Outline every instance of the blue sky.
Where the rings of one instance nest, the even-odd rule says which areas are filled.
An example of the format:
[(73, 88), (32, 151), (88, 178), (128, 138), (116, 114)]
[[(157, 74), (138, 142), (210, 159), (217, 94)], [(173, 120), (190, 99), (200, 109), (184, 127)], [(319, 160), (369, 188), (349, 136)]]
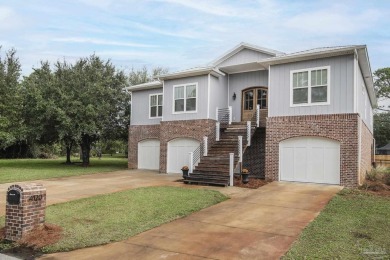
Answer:
[(163, 66), (173, 71), (206, 64), (241, 42), (245, 42), (289, 53), (317, 47), (357, 44), (367, 44), (373, 71), (379, 68), (390, 66), (390, 0), (297, 1), (283, 0), (224, 1), (220, 0), (140, 0), (136, 1), (114, 0), (57, 0), (53, 1), (41, 0), (0, 0), (0, 43), (3, 47), (2, 51), (15, 48), (23, 66), (23, 74), (31, 73), (32, 67), (38, 67), (41, 60), (53, 62), (64, 58), (69, 61), (95, 53), (104, 58), (109, 58), (121, 69), (128, 70), (132, 68)]

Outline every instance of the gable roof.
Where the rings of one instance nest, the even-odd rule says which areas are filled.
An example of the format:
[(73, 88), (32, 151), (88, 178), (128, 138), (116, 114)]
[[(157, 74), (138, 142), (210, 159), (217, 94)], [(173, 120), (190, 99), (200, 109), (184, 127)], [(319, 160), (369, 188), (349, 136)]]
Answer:
[(222, 76), (226, 75), (225, 74), (216, 68), (212, 67), (195, 67), (197, 68), (193, 68), (176, 72), (162, 75), (159, 75), (157, 78), (160, 80), (172, 79), (186, 77), (197, 76), (202, 75), (209, 74), (213, 75), (217, 77)]
[(161, 81), (157, 80), (149, 82), (148, 82), (136, 85), (125, 87), (125, 90), (130, 91), (142, 90), (146, 89), (150, 89), (161, 88), (163, 87), (163, 83)]
[(221, 56), (210, 63), (211, 66), (217, 66), (226, 60), (239, 52), (244, 49), (247, 49), (267, 54), (274, 56), (284, 55), (285, 53), (275, 50), (262, 47), (247, 43), (243, 42), (241, 42), (241, 43), (225, 53)]
[(377, 148), (377, 150), (384, 151), (390, 151), (390, 143), (388, 143), (388, 144), (380, 148)]

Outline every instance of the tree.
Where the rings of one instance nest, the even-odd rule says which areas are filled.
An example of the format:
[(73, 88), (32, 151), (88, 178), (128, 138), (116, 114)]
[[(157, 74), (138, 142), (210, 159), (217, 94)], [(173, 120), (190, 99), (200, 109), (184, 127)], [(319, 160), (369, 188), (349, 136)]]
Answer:
[[(374, 72), (374, 77), (375, 81), (374, 85), (378, 100), (383, 101), (385, 100), (390, 101), (390, 67), (386, 67), (388, 68), (383, 68), (379, 69)], [(390, 111), (390, 107), (381, 106), (377, 108), (384, 111)]]
[(159, 75), (165, 74), (169, 71), (168, 70), (167, 68), (159, 67), (152, 68), (150, 72), (145, 65), (142, 69), (136, 70), (132, 69), (128, 76), (128, 81), (130, 86), (135, 85), (136, 85), (152, 81)]
[(21, 70), (21, 66), (19, 60), (16, 56), (16, 51), (13, 49), (7, 51), (4, 58), (0, 55), (0, 149), (4, 149), (11, 146), (20, 144), (24, 139), (24, 123), (21, 116), (22, 101), (21, 88), (19, 81)]
[(104, 61), (94, 54), (87, 58), (81, 58), (73, 65), (66, 62), (57, 62), (52, 70), (47, 62), (42, 62), (40, 69), (35, 69), (33, 73), (24, 80), (27, 96), (25, 114), (32, 126), (35, 135), (34, 139), (43, 142), (63, 141), (67, 149), (67, 162), (70, 163), (70, 153), (73, 145), (77, 144), (81, 145), (83, 165), (88, 167), (91, 145), (101, 138), (114, 138), (119, 134), (127, 130), (129, 120), (124, 112), (127, 108), (128, 96), (122, 91), (126, 84), (126, 78), (123, 72), (117, 71), (110, 61)]
[[(390, 142), (390, 108), (382, 105), (383, 106), (378, 107), (378, 110), (374, 116), (374, 135), (376, 142), (379, 146), (385, 145)], [(390, 68), (382, 68), (375, 71), (374, 74), (375, 81), (374, 85), (376, 93), (378, 100), (384, 102), (385, 104), (390, 102)]]

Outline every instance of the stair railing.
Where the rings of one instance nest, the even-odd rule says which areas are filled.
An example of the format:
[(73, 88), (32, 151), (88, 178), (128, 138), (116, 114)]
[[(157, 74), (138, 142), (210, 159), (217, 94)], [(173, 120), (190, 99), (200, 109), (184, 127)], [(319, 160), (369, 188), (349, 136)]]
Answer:
[(215, 140), (218, 141), (220, 141), (220, 122), (216, 122), (215, 136)]
[(251, 144), (252, 128), (251, 125), (251, 121), (247, 121), (247, 137), (246, 135), (247, 141), (247, 146), (249, 147)]
[(201, 141), (201, 143), (193, 152), (189, 152), (189, 174), (193, 173), (193, 170), (196, 165), (200, 160), (203, 154), (204, 154), (203, 150), (204, 151), (203, 143)]
[(233, 186), (234, 184), (233, 180), (234, 170), (234, 153), (229, 153), (229, 181), (230, 179), (229, 184), (229, 186)]
[(232, 122), (232, 106), (227, 107), (229, 108), (220, 108), (216, 107), (216, 120), (222, 125), (230, 125)]

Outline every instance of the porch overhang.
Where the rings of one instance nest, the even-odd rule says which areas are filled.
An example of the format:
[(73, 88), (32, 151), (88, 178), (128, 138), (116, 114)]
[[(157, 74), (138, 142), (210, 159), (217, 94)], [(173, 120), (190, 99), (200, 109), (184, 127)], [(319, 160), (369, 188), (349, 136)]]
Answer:
[(228, 66), (220, 67), (218, 69), (226, 73), (231, 74), (247, 72), (262, 70), (264, 70), (268, 68), (269, 67), (264, 67), (263, 65), (257, 62), (252, 62), (248, 63), (238, 64)]

